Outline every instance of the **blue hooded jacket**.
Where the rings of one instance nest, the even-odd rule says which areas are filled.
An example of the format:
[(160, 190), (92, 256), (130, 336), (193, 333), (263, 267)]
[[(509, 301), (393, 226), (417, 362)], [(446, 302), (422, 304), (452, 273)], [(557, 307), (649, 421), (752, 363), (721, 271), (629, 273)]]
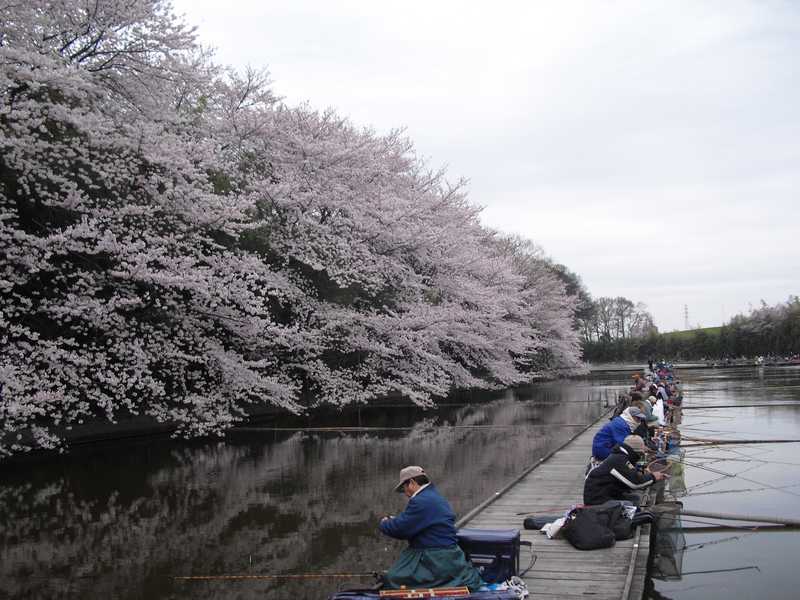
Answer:
[(436, 489), (431, 483), (410, 499), (405, 510), (400, 514), (380, 523), (379, 528), (385, 534), (393, 538), (408, 540), (410, 547), (418, 549), (451, 547), (457, 543), (455, 524), (455, 514), (448, 502)]
[(610, 454), (615, 445), (619, 445), (623, 443), (625, 438), (632, 433), (629, 425), (622, 416), (617, 416), (603, 426), (594, 436), (592, 447), (592, 455), (599, 460), (605, 460)]

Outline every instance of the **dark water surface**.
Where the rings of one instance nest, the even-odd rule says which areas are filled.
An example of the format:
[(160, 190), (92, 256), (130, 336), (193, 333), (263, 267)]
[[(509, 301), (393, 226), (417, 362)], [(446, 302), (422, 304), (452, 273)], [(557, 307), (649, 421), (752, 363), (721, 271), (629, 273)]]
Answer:
[[(756, 599), (763, 600), (800, 598), (800, 531), (763, 532), (732, 529), (714, 532), (692, 531), (688, 528), (735, 522), (683, 516), (685, 550), (675, 557), (682, 568), (680, 577), (651, 581), (654, 588), (647, 597), (653, 599), (670, 598), (678, 600)], [(800, 443), (788, 444), (723, 445), (706, 448), (686, 448), (684, 478), (689, 493), (681, 499), (686, 509), (740, 515), (776, 516), (800, 520)], [(800, 405), (786, 406), (746, 407), (742, 405), (800, 401), (800, 367), (739, 368), (687, 370), (680, 374), (685, 384), (685, 406), (732, 406), (736, 408), (685, 410), (681, 430), (684, 436), (715, 440), (800, 439)]]
[[(379, 535), (376, 525), (383, 514), (401, 511), (406, 500), (391, 490), (400, 466), (422, 463), (461, 516), (600, 415), (606, 394), (613, 401), (616, 391), (630, 382), (629, 373), (603, 373), (587, 381), (542, 384), (479, 404), (443, 406), (434, 411), (385, 406), (338, 419), (337, 425), (360, 425), (371, 429), (356, 431), (251, 431), (234, 433), (223, 441), (185, 442), (154, 438), (76, 448), (69, 455), (32, 458), (0, 465), (0, 598), (241, 599), (320, 598), (360, 580), (175, 582), (174, 575), (352, 573), (386, 569), (405, 545)], [(683, 568), (681, 574), (650, 581), (649, 598), (704, 599), (756, 598), (764, 600), (800, 597), (800, 532), (683, 532), (684, 551), (664, 559)], [(682, 430), (686, 436), (710, 439), (800, 439), (800, 406), (741, 407), (746, 404), (800, 401), (800, 367), (757, 368), (684, 370), (686, 405), (735, 405), (739, 408), (686, 410)], [(800, 444), (776, 444), (686, 449), (685, 482), (690, 494), (681, 499), (688, 508), (721, 512), (780, 515), (800, 519)], [(684, 527), (704, 527), (710, 520), (685, 517)]]
[(0, 466), (0, 598), (102, 598), (106, 599), (210, 598), (228, 599), (324, 598), (334, 590), (360, 582), (355, 580), (175, 582), (173, 575), (356, 573), (387, 569), (405, 545), (381, 536), (376, 527), (381, 515), (400, 512), (405, 504), (404, 497), (391, 491), (400, 468), (408, 464), (423, 464), (458, 513), (462, 515), (599, 416), (606, 396), (613, 402), (620, 377), (607, 380), (541, 384), (478, 404), (441, 406), (437, 411), (387, 407), (362, 411), (358, 417), (341, 418), (338, 424), (376, 427), (365, 431), (253, 431), (233, 433), (225, 441), (184, 442), (155, 438), (75, 448), (68, 455), (32, 458)]

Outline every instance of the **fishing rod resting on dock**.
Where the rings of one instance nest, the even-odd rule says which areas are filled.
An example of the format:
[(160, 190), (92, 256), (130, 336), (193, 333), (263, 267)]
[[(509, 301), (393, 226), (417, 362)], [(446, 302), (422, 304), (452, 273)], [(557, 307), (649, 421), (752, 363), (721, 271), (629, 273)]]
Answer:
[(214, 575), (174, 576), (171, 578), (176, 581), (196, 581), (251, 580), (295, 580), (318, 579), (338, 579), (371, 578), (380, 579), (380, 574), (376, 572), (368, 573), (312, 573), (290, 574), (268, 575), (247, 575), (243, 574), (237, 575), (228, 574)]

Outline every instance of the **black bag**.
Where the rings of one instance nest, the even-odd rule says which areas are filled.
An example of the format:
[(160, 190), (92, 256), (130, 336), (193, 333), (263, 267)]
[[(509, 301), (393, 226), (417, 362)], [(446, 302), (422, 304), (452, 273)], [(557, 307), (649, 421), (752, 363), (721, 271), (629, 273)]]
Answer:
[(583, 508), (590, 510), (596, 513), (598, 518), (598, 522), (611, 530), (617, 541), (631, 538), (634, 534), (633, 521), (626, 516), (622, 505), (617, 501), (612, 500), (603, 504)]
[(559, 519), (563, 515), (558, 515), (554, 516), (538, 516), (528, 517), (524, 519), (523, 524), (524, 528), (528, 530), (539, 530), (547, 524), (555, 521)]
[(582, 550), (590, 550), (610, 547), (614, 545), (616, 540), (613, 532), (601, 522), (597, 511), (585, 508), (575, 508), (567, 515), (565, 523), (561, 530), (562, 535), (576, 548)]

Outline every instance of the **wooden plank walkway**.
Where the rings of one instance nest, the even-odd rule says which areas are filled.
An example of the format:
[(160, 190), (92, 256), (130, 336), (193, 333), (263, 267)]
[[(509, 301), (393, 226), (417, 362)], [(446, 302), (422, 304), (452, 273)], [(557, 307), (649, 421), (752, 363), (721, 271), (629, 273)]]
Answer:
[[(466, 515), (456, 524), (460, 527), (503, 529), (515, 528), (522, 530), (522, 539), (531, 541), (537, 558), (535, 565), (524, 577), (532, 598), (567, 599), (583, 598), (625, 600), (642, 598), (649, 551), (649, 525), (638, 528), (636, 536), (630, 540), (620, 541), (612, 548), (590, 551), (579, 551), (564, 539), (549, 540), (542, 532), (523, 529), (524, 512), (533, 515), (560, 515), (573, 505), (582, 503), (585, 465), (591, 453), (591, 445), (594, 435), (607, 421), (607, 414), (564, 446), (544, 459), (524, 476)], [(527, 548), (523, 548), (520, 562), (523, 570), (529, 563)]]

